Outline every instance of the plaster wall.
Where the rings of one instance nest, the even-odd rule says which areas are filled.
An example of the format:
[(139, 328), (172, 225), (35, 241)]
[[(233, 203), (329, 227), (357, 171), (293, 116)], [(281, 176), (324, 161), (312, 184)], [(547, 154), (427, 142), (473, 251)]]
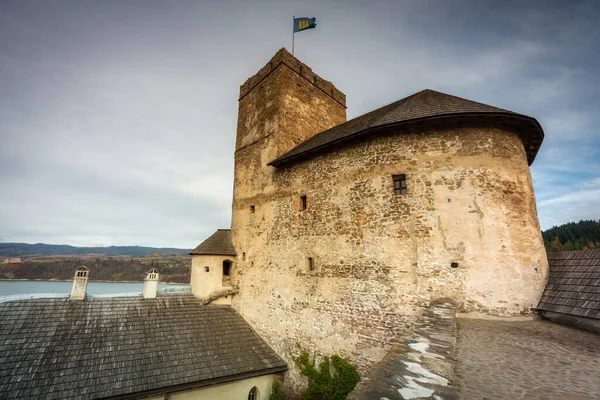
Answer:
[[(231, 261), (232, 265), (229, 274), (233, 273), (235, 266), (235, 257), (229, 256), (199, 255), (194, 255), (192, 258), (191, 274), (190, 283), (192, 294), (199, 299), (205, 299), (214, 292), (231, 286), (230, 277), (223, 277), (223, 261)], [(231, 296), (222, 297), (212, 301), (211, 304), (231, 304)], [(206, 267), (210, 270), (206, 273)]]
[[(270, 345), (292, 365), (289, 355), (296, 343), (323, 354), (337, 353), (350, 358), (363, 370), (383, 357), (391, 342), (431, 300), (447, 297), (457, 300), (463, 311), (476, 311), (498, 315), (529, 314), (541, 296), (547, 275), (547, 262), (540, 231), (531, 178), (522, 142), (515, 133), (504, 129), (476, 126), (438, 130), (416, 130), (378, 136), (343, 146), (286, 168), (266, 167), (261, 154), (248, 147), (245, 162), (260, 164), (268, 177), (259, 188), (253, 187), (254, 174), (236, 166), (236, 188), (233, 205), (232, 238), (238, 254), (246, 253), (246, 260), (237, 259), (232, 283), (240, 286), (240, 293), (234, 297), (233, 304)], [(394, 195), (392, 176), (396, 174), (407, 174), (408, 194), (399, 196)], [(307, 195), (308, 210), (299, 211), (300, 195)], [(306, 257), (315, 259), (315, 271), (307, 271)], [(292, 368), (291, 385), (300, 382)]]
[(238, 399), (243, 400), (247, 399), (250, 391), (253, 387), (257, 387), (258, 393), (257, 400), (268, 400), (270, 395), (272, 382), (279, 377), (275, 374), (270, 374), (232, 382), (190, 390), (170, 393), (165, 398), (165, 395), (150, 397), (143, 400), (156, 400), (168, 398), (170, 400), (233, 400)]
[(70, 300), (83, 300), (86, 295), (86, 291), (87, 287), (88, 277), (77, 277), (77, 275), (74, 279), (70, 296)]

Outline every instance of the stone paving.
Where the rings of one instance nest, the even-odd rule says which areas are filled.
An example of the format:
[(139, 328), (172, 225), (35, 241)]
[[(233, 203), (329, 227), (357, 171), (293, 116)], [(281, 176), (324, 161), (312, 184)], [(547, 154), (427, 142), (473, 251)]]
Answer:
[(483, 399), (494, 400), (504, 399), (511, 400), (528, 399), (526, 400), (585, 399), (600, 400), (600, 334), (575, 329), (540, 320), (518, 321), (510, 321), (458, 318), (458, 329), (455, 376), (460, 398), (467, 400)]

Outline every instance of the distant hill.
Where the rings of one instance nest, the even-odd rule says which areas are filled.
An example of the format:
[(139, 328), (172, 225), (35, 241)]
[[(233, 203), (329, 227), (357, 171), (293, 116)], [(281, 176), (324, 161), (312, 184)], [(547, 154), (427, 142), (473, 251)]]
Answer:
[(547, 252), (589, 249), (600, 248), (600, 221), (588, 220), (583, 220), (577, 223), (569, 223), (543, 231), (542, 234)]
[(192, 249), (166, 248), (143, 247), (137, 246), (121, 246), (99, 247), (78, 247), (67, 245), (54, 245), (39, 243), (35, 244), (17, 243), (0, 243), (0, 258), (17, 257), (24, 258), (30, 258), (46, 256), (66, 255), (79, 256), (89, 254), (97, 254), (109, 256), (122, 256), (141, 257), (157, 253), (162, 254), (168, 254), (187, 255)]

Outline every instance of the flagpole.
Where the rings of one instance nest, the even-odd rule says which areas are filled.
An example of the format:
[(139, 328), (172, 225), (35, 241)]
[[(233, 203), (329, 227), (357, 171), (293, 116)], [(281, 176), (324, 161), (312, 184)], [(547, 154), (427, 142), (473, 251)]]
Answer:
[(295, 26), (294, 28), (295, 20), (295, 15), (293, 15), (293, 20), (292, 29), (293, 33), (292, 48), (292, 55), (294, 55), (294, 46), (295, 30)]

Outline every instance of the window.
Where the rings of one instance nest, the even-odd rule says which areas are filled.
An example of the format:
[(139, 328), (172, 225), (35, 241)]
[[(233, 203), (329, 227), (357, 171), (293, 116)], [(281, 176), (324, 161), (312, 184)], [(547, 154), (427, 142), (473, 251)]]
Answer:
[(406, 177), (405, 173), (400, 175), (394, 175), (392, 176), (394, 185), (394, 192), (396, 196), (403, 195), (407, 194), (407, 188)]
[(223, 276), (228, 276), (230, 275), (231, 261), (226, 260), (224, 261), (223, 262)]
[(315, 267), (314, 258), (310, 257), (307, 257), (306, 262), (306, 267), (307, 271), (311, 272), (315, 270)]
[(258, 400), (258, 391), (257, 387), (253, 387), (250, 391), (248, 395), (248, 400)]
[(306, 195), (302, 195), (301, 197), (300, 195), (299, 210), (300, 211), (308, 210), (307, 209), (307, 197)]
[(244, 251), (242, 254), (242, 260), (245, 261), (246, 259), (246, 254)]
[(210, 268), (207, 266), (204, 267), (205, 271), (205, 272), (209, 272)]
[(250, 211), (252, 214), (255, 213), (255, 206), (253, 205), (250, 206)]

